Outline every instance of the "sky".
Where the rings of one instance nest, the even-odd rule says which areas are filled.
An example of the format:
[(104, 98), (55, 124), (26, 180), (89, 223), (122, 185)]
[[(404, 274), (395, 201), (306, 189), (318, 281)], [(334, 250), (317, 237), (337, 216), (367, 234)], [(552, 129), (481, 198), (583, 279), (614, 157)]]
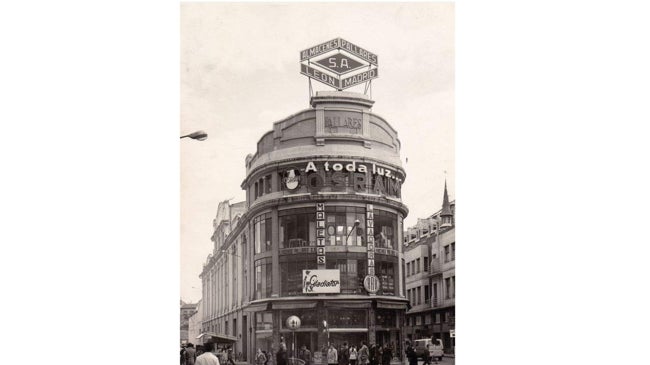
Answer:
[[(405, 228), (441, 209), (445, 178), (451, 199), (455, 199), (454, 70), (454, 3), (182, 3), (180, 26), (180, 135), (203, 129), (209, 136), (206, 141), (180, 140), (181, 168), (181, 300), (194, 303), (201, 298), (200, 272), (208, 254), (212, 251), (212, 224), (219, 202), (229, 199), (236, 203), (245, 199), (241, 184), (245, 177), (244, 157), (255, 152), (256, 144), (263, 134), (272, 129), (273, 123), (309, 107), (308, 78), (299, 73), (299, 51), (315, 45), (340, 37), (377, 54), (379, 59), (379, 77), (372, 82), (373, 113), (385, 118), (397, 131), (402, 145), (401, 158), (407, 176), (402, 188), (402, 199), (410, 211), (405, 221)], [(314, 81), (312, 85), (315, 91), (334, 89)], [(363, 92), (362, 85), (345, 91)]]

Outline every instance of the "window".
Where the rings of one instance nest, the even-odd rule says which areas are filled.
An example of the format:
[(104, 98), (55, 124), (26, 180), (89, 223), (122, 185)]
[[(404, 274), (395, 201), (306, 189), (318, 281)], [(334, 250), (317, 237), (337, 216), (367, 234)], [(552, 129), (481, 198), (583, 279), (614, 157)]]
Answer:
[(407, 263), (407, 276), (410, 276), (410, 263), (411, 262)]
[(391, 262), (387, 262), (375, 261), (375, 268), (376, 276), (380, 279), (381, 287), (378, 293), (380, 295), (395, 295), (395, 263)]
[(450, 247), (451, 246), (448, 245), (444, 246), (445, 263), (450, 261)]
[(411, 275), (415, 275), (415, 260), (411, 262)]
[(417, 288), (417, 305), (420, 305), (421, 303), (421, 288), (419, 285)]
[(272, 286), (272, 258), (266, 258), (255, 261), (255, 299), (259, 299), (266, 298), (271, 296)]
[(436, 313), (435, 316), (435, 323), (438, 324), (439, 324), (441, 320), (441, 316), (440, 313)]
[(411, 306), (413, 306), (413, 303), (411, 299), (411, 289), (407, 289), (407, 297)]
[(316, 230), (315, 209), (311, 208), (303, 208), (301, 209), (294, 209), (279, 211), (279, 242), (281, 248), (287, 248), (311, 246), (316, 246)]
[(271, 193), (271, 175), (268, 175), (264, 177), (264, 193), (266, 194)]
[(455, 298), (455, 276), (452, 276), (451, 279), (452, 294), (452, 298)]
[(451, 278), (446, 278), (445, 281), (445, 287), (446, 291), (445, 296), (446, 299), (450, 299), (451, 297), (451, 292), (452, 288), (451, 283)]
[[(365, 208), (361, 207), (326, 207), (325, 211), (326, 227), (325, 225), (326, 235), (326, 241), (328, 245), (366, 246), (366, 221)], [(359, 220), (359, 225), (355, 227), (355, 221)]]
[(429, 259), (428, 257), (424, 257), (423, 262), (423, 270), (424, 272), (428, 272), (429, 270)]
[(454, 261), (455, 259), (455, 242), (453, 242), (450, 244), (451, 248), (451, 260)]
[(365, 309), (357, 309), (335, 308), (328, 308), (327, 311), (328, 326), (331, 328), (367, 328), (367, 315), (368, 311)]
[(437, 306), (438, 302), (437, 284), (438, 283), (434, 283), (432, 286), (432, 301), (433, 306)]
[(254, 219), (254, 228), (255, 250), (255, 254), (265, 252), (271, 250), (272, 246), (272, 231), (271, 218), (270, 213), (266, 213), (259, 216)]
[(302, 270), (313, 269), (316, 265), (312, 257), (298, 260), (294, 257), (288, 256), (282, 258), (292, 258), (291, 262), (280, 262), (281, 278), (281, 291), (283, 296), (291, 296), (302, 295)]
[(430, 298), (429, 285), (425, 285), (424, 288), (424, 300), (425, 304), (431, 303), (430, 302)]
[(416, 261), (416, 273), (420, 273), (420, 258), (417, 258)]
[(254, 185), (254, 199), (258, 199), (257, 198), (259, 195), (259, 191), (258, 182), (255, 182)]
[(334, 259), (336, 260), (328, 259), (326, 266), (327, 269), (338, 269), (340, 272), (341, 290), (341, 294), (361, 294), (365, 292), (363, 285), (363, 281), (367, 272), (366, 268), (367, 264), (366, 260), (344, 259)]
[(374, 238), (376, 247), (396, 249), (396, 238), (397, 215), (389, 212), (378, 209), (374, 209), (373, 213), (374, 215)]
[(255, 326), (256, 330), (273, 330), (272, 312), (257, 312), (256, 315), (256, 324)]
[(392, 310), (380, 309), (375, 309), (375, 322), (376, 326), (381, 327), (397, 327), (396, 315), (396, 311)]

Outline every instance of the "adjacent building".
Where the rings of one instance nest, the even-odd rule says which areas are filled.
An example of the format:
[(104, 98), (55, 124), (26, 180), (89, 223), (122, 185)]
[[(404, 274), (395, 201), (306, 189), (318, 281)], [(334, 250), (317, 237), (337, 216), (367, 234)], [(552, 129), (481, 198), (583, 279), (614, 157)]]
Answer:
[[(371, 111), (374, 102), (364, 94), (337, 91), (316, 93), (310, 100), (310, 107), (274, 123), (271, 130), (258, 139), (256, 152), (245, 159), (246, 175), (241, 185), (246, 194), (246, 201), (235, 203), (221, 202), (214, 222), (213, 251), (207, 258), (200, 275), (203, 287), (202, 333), (236, 338), (235, 351), (246, 361), (252, 361), (256, 349), (276, 351), (281, 336), (285, 337), (290, 351), (294, 345), (310, 347), (314, 355), (314, 363), (321, 363), (320, 352), (329, 342), (359, 344), (361, 340), (387, 345), (392, 343), (398, 354), (402, 353), (404, 314), (407, 307), (403, 223), (408, 211), (401, 198), (401, 188), (406, 176), (400, 160), (400, 142), (395, 129), (384, 119)], [(300, 326), (296, 328), (297, 321), (286, 321), (291, 315), (299, 318)]]
[(406, 293), (410, 306), (406, 314), (406, 325), (404, 329), (406, 339), (435, 338), (442, 339), (446, 352), (454, 352), (455, 305), (455, 201), (449, 201), (446, 183), (445, 184), (442, 209), (426, 219), (419, 219), (416, 225), (407, 229), (405, 233)]
[(191, 338), (188, 333), (189, 327), (189, 319), (196, 313), (197, 309), (197, 304), (190, 303), (186, 303), (181, 300), (180, 303), (180, 335), (181, 343), (191, 342)]

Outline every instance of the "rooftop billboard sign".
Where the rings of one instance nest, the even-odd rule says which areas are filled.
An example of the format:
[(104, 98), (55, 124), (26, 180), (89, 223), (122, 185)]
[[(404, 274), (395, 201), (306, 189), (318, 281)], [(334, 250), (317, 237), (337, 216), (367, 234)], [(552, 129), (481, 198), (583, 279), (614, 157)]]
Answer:
[[(310, 78), (335, 88), (339, 91), (359, 84), (369, 82), (378, 76), (378, 56), (375, 54), (359, 46), (340, 38), (335, 39), (313, 46), (300, 52), (301, 74), (308, 76)], [(362, 70), (362, 72), (350, 75), (350, 73)], [(345, 73), (346, 77), (342, 78)]]

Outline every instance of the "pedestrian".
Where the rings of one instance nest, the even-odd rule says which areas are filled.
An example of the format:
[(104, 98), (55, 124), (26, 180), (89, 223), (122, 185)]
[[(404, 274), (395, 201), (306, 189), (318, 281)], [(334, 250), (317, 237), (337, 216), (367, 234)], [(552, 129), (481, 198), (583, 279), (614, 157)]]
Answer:
[(367, 365), (369, 360), (369, 350), (364, 341), (361, 341), (361, 346), (358, 352), (358, 361), (359, 365)]
[(185, 359), (186, 345), (184, 342), (182, 345), (181, 343), (180, 358), (180, 363), (181, 365), (185, 365)]
[(206, 343), (203, 345), (204, 353), (197, 357), (196, 360), (195, 365), (220, 365), (218, 357), (213, 353), (214, 349), (214, 343)]
[(276, 354), (276, 364), (279, 365), (287, 365), (287, 359), (288, 361), (287, 354), (287, 348), (283, 337), (281, 337), (280, 342), (279, 349), (277, 353)]
[(309, 349), (308, 350), (304, 344), (301, 348), (301, 352), (300, 353), (299, 358), (305, 362), (305, 365), (311, 365), (311, 353)]
[(382, 365), (390, 365), (390, 362), (392, 358), (392, 351), (390, 347), (390, 346), (387, 345), (383, 347), (382, 352), (382, 362), (381, 360)]
[(338, 365), (338, 353), (333, 344), (330, 344), (327, 354), (327, 361), (328, 365)]
[(233, 359), (233, 352), (232, 348), (229, 348), (227, 351), (227, 359), (226, 364), (229, 365), (235, 365), (235, 363)]
[(349, 365), (349, 358), (350, 354), (349, 353), (349, 349), (347, 345), (347, 342), (343, 342), (339, 356), (339, 365)]
[(406, 346), (406, 350), (405, 351), (407, 359), (408, 359), (409, 365), (417, 365), (417, 355), (415, 351), (411, 345), (407, 340)]
[(264, 363), (266, 360), (265, 356), (261, 349), (259, 348), (258, 348), (255, 355), (255, 365), (264, 365)]
[(431, 360), (430, 356), (431, 348), (432, 344), (428, 343), (430, 344), (426, 344), (425, 348), (423, 352), (423, 365), (431, 365)]
[(262, 352), (264, 355), (266, 359), (264, 363), (264, 365), (269, 365), (269, 361), (271, 360), (271, 356), (270, 355), (267, 351), (263, 350)]
[(185, 364), (188, 365), (193, 365), (195, 364), (196, 356), (196, 351), (193, 344), (192, 343), (188, 343), (185, 349)]
[(376, 345), (377, 344), (372, 343), (369, 349), (369, 364), (372, 365), (378, 365), (378, 360), (379, 362), (378, 355), (378, 349)]
[(350, 365), (356, 365), (357, 363), (357, 351), (354, 345), (350, 347), (349, 355)]

